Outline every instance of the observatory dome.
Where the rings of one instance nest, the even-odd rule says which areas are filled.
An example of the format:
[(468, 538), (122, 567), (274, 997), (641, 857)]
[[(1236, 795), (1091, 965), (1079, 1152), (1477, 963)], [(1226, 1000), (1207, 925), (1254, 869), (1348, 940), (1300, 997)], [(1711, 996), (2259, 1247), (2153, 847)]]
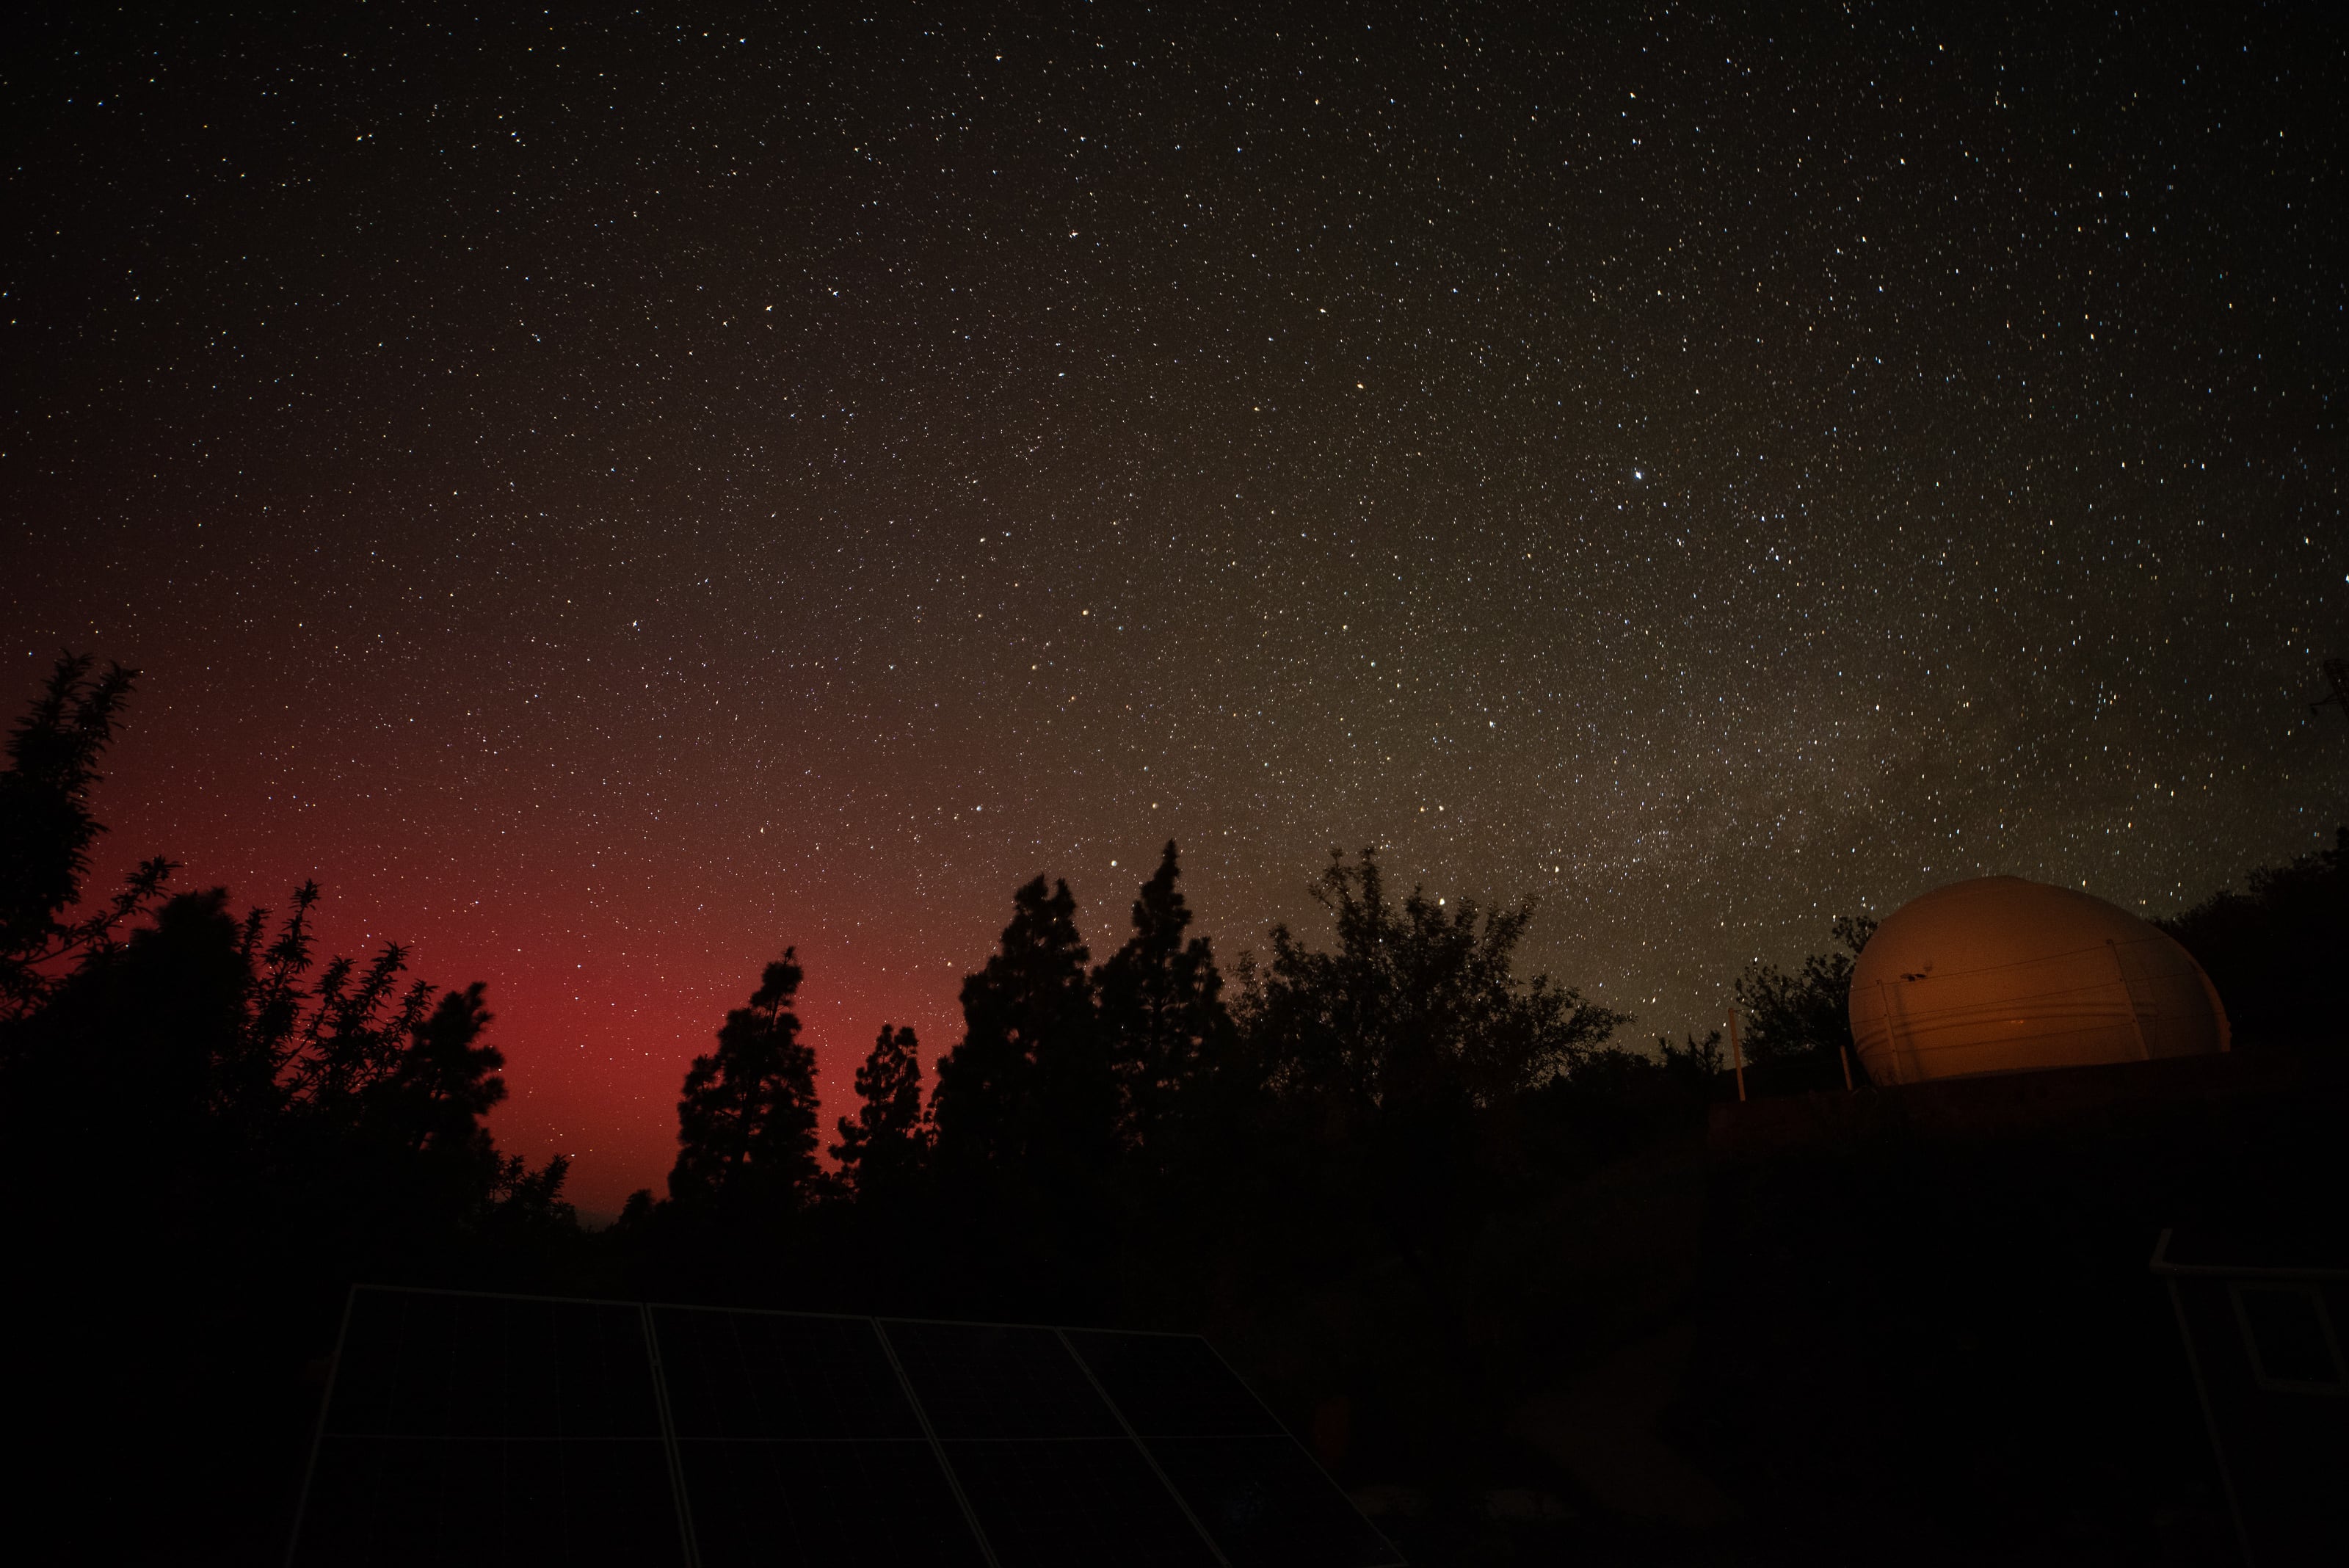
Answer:
[(2219, 1053), (2229, 1049), (2229, 1026), (2220, 998), (2198, 963), (2178, 943), (2148, 923), (2087, 894), (2005, 876), (1953, 883), (1912, 899), (1883, 921), (1857, 961), (1847, 1002), (1853, 1034), (1872, 1083), (1911, 1084), (1940, 1078)]

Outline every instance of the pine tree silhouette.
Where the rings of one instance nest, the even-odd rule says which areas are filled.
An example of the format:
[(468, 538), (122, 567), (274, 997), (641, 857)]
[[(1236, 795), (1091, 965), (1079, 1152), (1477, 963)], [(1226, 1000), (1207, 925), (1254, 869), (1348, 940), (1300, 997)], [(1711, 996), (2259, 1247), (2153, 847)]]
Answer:
[(673, 1200), (688, 1210), (741, 1216), (786, 1212), (804, 1205), (817, 1186), (817, 1109), (813, 1052), (799, 1039), (801, 1023), (790, 1006), (804, 976), (789, 948), (781, 961), (768, 964), (748, 1007), (730, 1011), (719, 1034), (718, 1051), (697, 1058), (688, 1073), (679, 1106), (679, 1154), (668, 1180)]
[(1050, 891), (1040, 876), (1015, 892), (1013, 919), (1002, 933), (999, 950), (980, 972), (966, 977), (960, 996), (967, 1027), (963, 1042), (938, 1062), (932, 1109), (941, 1159), (953, 1164), (1023, 1168), (1042, 1141), (1075, 1129), (1048, 1127), (1057, 1116), (1090, 1108), (1113, 1137), (1115, 1086), (1094, 1028), (1087, 950), (1074, 928), (1075, 903), (1063, 880)]
[(506, 1097), (506, 1086), (498, 1074), (505, 1060), (498, 1049), (477, 1043), (493, 1017), (483, 1004), (483, 984), (476, 981), (461, 992), (445, 992), (429, 1016), (414, 1025), (388, 1097), (397, 1106), (402, 1136), (419, 1151), (452, 1151), (469, 1146), (480, 1131), (479, 1118)]
[(1107, 1278), (1100, 1264), (1115, 1242), (1113, 1177), (1119, 1155), (1118, 1086), (1095, 1017), (1086, 950), (1074, 928), (1074, 902), (1064, 882), (1050, 889), (1040, 877), (1018, 890), (999, 951), (962, 986), (965, 1039), (939, 1063), (932, 1106), (936, 1141), (934, 1160), (949, 1262), (997, 1312), (1079, 1311)]
[(1159, 1154), (1185, 1093), (1216, 1061), (1228, 1054), (1233, 1024), (1221, 998), (1222, 981), (1207, 938), (1185, 938), (1193, 917), (1177, 885), (1180, 875), (1176, 844), (1169, 839), (1155, 874), (1142, 887), (1132, 911), (1133, 936), (1097, 970), (1094, 981), (1105, 1044), (1119, 1079), (1124, 1132), (1129, 1144)]
[(838, 1119), (841, 1141), (829, 1148), (840, 1166), (843, 1183), (860, 1200), (894, 1199), (909, 1189), (927, 1152), (930, 1130), (923, 1104), (916, 1032), (910, 1026), (893, 1031), (885, 1023), (854, 1082), (861, 1103), (856, 1117)]

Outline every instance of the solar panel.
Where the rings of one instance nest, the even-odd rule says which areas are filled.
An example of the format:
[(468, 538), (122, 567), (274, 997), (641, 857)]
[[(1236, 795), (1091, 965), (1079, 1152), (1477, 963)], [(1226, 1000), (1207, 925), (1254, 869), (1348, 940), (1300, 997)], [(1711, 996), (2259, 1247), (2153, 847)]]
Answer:
[(1402, 1560), (1200, 1337), (364, 1288), (354, 1290), (289, 1561), (309, 1563), (679, 1564), (683, 1568), (804, 1564), (812, 1568), (1047, 1568), (1112, 1562), (1164, 1568), (1381, 1568)]
[(973, 1440), (944, 1445), (1001, 1568), (1087, 1568), (1108, 1562), (1150, 1568), (1214, 1568), (1216, 1557), (1138, 1448), (1122, 1435), (1113, 1438)]
[(1049, 1328), (887, 1320), (884, 1328), (1001, 1568), (1048, 1568), (1103, 1562), (1215, 1567), (1215, 1555), (1058, 1332)]
[(698, 1558), (707, 1568), (750, 1564), (984, 1565), (984, 1553), (873, 1323), (869, 1319), (661, 1306), (651, 1309)]
[(883, 1326), (934, 1430), (942, 1440), (1037, 1438), (1123, 1438), (1125, 1428), (1052, 1328), (886, 1320)]
[(1070, 1329), (1065, 1336), (1135, 1432), (1146, 1436), (1281, 1436), (1285, 1431), (1259, 1399), (1238, 1379), (1202, 1337), (1192, 1335)]
[(607, 1303), (362, 1289), (351, 1300), (304, 1505), (294, 1561), (298, 1563), (680, 1563), (685, 1556), (641, 1309)]
[(1202, 1337), (1070, 1329), (1066, 1335), (1231, 1567), (1380, 1568), (1403, 1560)]
[(1278, 1563), (1298, 1568), (1376, 1568), (1402, 1563), (1402, 1558), (1297, 1442), (1285, 1435), (1273, 1438), (1150, 1438), (1147, 1448), (1233, 1568), (1268, 1568)]
[(752, 1311), (656, 1306), (653, 1313), (672, 1420), (679, 1440), (892, 1439), (925, 1442), (924, 1430), (871, 1319)]

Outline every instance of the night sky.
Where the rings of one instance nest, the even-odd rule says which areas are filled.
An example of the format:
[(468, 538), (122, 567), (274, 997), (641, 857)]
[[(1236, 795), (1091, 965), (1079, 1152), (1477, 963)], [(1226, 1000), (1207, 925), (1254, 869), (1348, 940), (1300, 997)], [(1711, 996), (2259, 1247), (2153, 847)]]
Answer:
[(788, 942), (833, 1103), (885, 1018), (951, 1045), (958, 978), (982, 961), (1027, 876), (1065, 875), (1099, 956), (1169, 836), (1226, 965), (1277, 918), (1313, 924), (1308, 884), (1332, 847), (1378, 844), (1394, 873), (1452, 898), (1540, 898), (1533, 963), (1640, 1018), (1629, 1038), (1716, 1024), (1740, 967), (1822, 948), (1828, 919), (1985, 871), (2058, 881), (2158, 914), (2326, 840), (2349, 813), (2349, 722), (2306, 711), (2344, 633), (2343, 33), (2328, 8), (2086, 14), (2036, 5), (1920, 26), (1906, 8), (1809, 5), (1744, 22), (1685, 9), (1309, 10), (1218, 21), (1129, 7), (876, 9), (873, 21), (336, 7), (296, 20), (109, 17), (54, 5), (0, 38), (7, 144), (0, 210), (0, 607), (14, 706), (68, 645), (147, 671), (101, 797), (103, 875), (154, 852), (266, 905), (316, 876), (331, 946), (411, 940), (421, 976), (489, 982), (514, 1097), (492, 1124), (509, 1148), (575, 1156), (574, 1196), (600, 1210), (666, 1172), (683, 1067)]

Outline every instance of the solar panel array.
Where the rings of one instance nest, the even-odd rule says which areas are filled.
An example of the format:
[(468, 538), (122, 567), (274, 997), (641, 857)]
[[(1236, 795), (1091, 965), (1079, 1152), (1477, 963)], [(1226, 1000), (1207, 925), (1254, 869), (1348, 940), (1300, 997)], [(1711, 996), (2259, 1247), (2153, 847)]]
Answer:
[(361, 1287), (351, 1294), (289, 1563), (673, 1564), (681, 1567), (1042, 1568), (1112, 1563), (1170, 1568), (1385, 1568), (1403, 1560), (1201, 1337), (1186, 1335), (918, 1321)]

